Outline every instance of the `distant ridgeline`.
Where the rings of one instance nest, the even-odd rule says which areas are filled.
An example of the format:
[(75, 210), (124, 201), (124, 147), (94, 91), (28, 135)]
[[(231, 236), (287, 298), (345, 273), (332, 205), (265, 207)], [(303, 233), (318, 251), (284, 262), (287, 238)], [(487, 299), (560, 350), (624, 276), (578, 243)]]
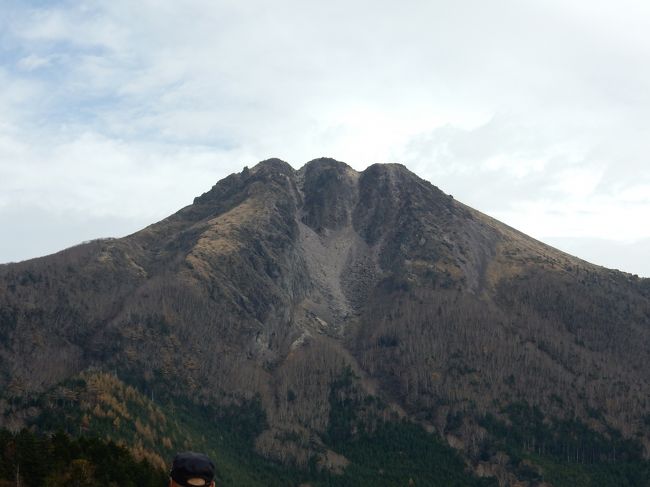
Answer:
[[(204, 451), (215, 458), (220, 485), (245, 486), (407, 486), (648, 486), (650, 475), (650, 280), (593, 265), (537, 241), (457, 201), (398, 164), (373, 165), (361, 172), (333, 159), (316, 159), (297, 171), (281, 160), (271, 159), (227, 177), (177, 213), (125, 238), (91, 241), (44, 258), (0, 266), (0, 426), (14, 433), (4, 433), (2, 478), (12, 483), (19, 468), (23, 487), (55, 485), (82, 469), (90, 482), (128, 484), (126, 477), (110, 478), (95, 451), (124, 462), (131, 482), (144, 485), (166, 469), (174, 452), (187, 449)], [(61, 459), (54, 454), (63, 437), (64, 431), (75, 455)], [(28, 460), (30, 448), (44, 459), (43, 469)]]

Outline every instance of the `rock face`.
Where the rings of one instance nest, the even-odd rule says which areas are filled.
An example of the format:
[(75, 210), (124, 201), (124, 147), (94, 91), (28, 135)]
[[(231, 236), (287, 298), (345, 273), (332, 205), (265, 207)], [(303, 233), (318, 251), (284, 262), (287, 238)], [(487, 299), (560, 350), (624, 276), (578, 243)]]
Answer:
[(267, 415), (268, 429), (257, 438), (257, 450), (281, 460), (304, 463), (318, 450), (324, 462), (337, 456), (320, 448), (330, 422), (332, 383), (347, 369), (356, 378), (356, 396), (379, 398), (383, 405), (377, 413), (405, 415), (443, 433), (452, 432), (468, 455), (478, 455), (486, 432), (477, 422), (488, 413), (499, 416), (507, 405), (526, 402), (548, 418), (580, 418), (595, 431), (617, 430), (625, 437), (635, 437), (648, 446), (650, 405), (650, 282), (637, 277), (592, 265), (534, 240), (462, 204), (399, 165), (374, 165), (359, 173), (340, 161), (318, 158), (297, 171), (283, 161), (271, 159), (224, 179), (177, 213), (126, 238), (93, 241), (44, 258), (0, 266), (0, 388), (8, 399), (42, 391), (91, 367), (114, 372), (159, 395), (191, 397), (194, 402), (227, 405), (258, 395)]

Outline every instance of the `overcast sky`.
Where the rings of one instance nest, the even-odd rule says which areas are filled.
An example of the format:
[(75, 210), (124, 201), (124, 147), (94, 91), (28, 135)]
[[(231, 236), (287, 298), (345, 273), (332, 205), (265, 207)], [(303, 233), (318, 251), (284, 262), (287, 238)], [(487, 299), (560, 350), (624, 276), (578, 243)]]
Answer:
[(297, 168), (315, 157), (330, 156), (361, 169), (375, 162), (400, 162), (454, 197), (537, 238), (595, 263), (650, 277), (650, 4), (647, 0), (577, 1), (572, 0), (338, 1), (100, 0), (92, 1), (0, 0), (0, 263), (48, 254), (87, 239), (128, 234), (183, 207), (221, 178), (267, 157), (280, 157)]

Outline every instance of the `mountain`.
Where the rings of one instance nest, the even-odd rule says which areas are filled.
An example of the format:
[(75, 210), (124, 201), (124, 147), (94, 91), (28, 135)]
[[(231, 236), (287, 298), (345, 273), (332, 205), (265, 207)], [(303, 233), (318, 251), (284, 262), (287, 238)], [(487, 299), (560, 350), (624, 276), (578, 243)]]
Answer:
[[(455, 448), (474, 475), (495, 478), (502, 486), (519, 479), (525, 485), (562, 485), (561, 467), (592, 468), (623, 463), (646, 469), (650, 445), (650, 280), (589, 264), (535, 240), (459, 202), (398, 164), (373, 165), (361, 172), (333, 159), (315, 159), (297, 171), (281, 160), (270, 159), (225, 178), (177, 213), (126, 238), (96, 240), (43, 258), (0, 266), (0, 424), (14, 429), (29, 424), (46, 430), (47, 418), (82, 408), (78, 388), (87, 389), (87, 374), (108, 375), (172, 412), (179, 406), (215, 411), (208, 423), (230, 417), (222, 411), (256, 411), (250, 440), (256, 454), (279, 464), (337, 474), (353, 471), (356, 448), (391, 425), (413, 426)], [(60, 395), (62, 386), (76, 398), (62, 410)], [(152, 442), (153, 456), (174, 448)]]

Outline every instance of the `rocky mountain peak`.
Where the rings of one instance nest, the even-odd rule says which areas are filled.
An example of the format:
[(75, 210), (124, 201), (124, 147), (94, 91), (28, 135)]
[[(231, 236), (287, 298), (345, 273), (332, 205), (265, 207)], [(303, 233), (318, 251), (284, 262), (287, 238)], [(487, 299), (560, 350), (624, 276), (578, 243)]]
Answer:
[(17, 418), (12, 406), (31, 403), (11, 398), (31, 397), (90, 369), (108, 371), (162, 397), (225, 408), (257, 399), (265, 419), (263, 432), (255, 432), (256, 451), (281, 461), (305, 465), (313, 458), (331, 458), (334, 433), (350, 438), (384, 418), (403, 416), (453, 440), (471, 465), (495, 455), (489, 425), (517, 424), (524, 412), (531, 412), (536, 429), (525, 434), (550, 446), (571, 425), (570, 437), (600, 435), (596, 449), (610, 441), (637, 441), (649, 453), (650, 381), (650, 295), (647, 281), (592, 265), (547, 246), (458, 202), (400, 164), (375, 164), (360, 172), (335, 159), (319, 158), (296, 170), (280, 159), (269, 159), (225, 178), (177, 213), (128, 237), (94, 242), (37, 260), (0, 267), (0, 392), (0, 409)]
[(264, 173), (277, 172), (289, 176), (293, 176), (294, 170), (291, 165), (284, 161), (278, 158), (270, 158), (260, 162), (253, 167), (250, 171), (254, 174), (260, 172)]
[(321, 158), (308, 162), (299, 172), (302, 190), (304, 195), (303, 220), (307, 225), (319, 232), (325, 229), (335, 230), (351, 223), (353, 210), (358, 200), (358, 184), (359, 174), (347, 164), (329, 158)]

